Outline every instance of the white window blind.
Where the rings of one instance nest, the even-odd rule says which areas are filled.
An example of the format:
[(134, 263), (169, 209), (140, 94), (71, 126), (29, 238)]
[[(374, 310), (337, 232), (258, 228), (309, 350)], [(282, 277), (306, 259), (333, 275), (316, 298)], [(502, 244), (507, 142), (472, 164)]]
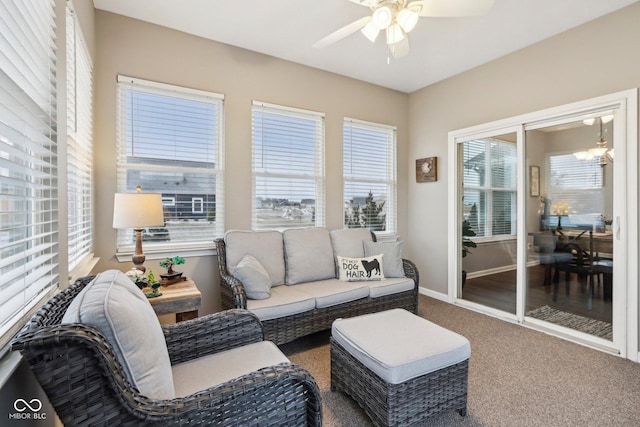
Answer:
[(266, 104), (254, 101), (252, 109), (252, 155), (253, 189), (252, 224), (253, 229), (279, 229), (316, 226), (323, 226), (325, 221), (324, 194), (324, 115), (320, 113)]
[(396, 205), (397, 180), (396, 175), (396, 131), (395, 127), (349, 119), (345, 119), (343, 125), (344, 227), (349, 228), (367, 228), (373, 231), (379, 231), (389, 233), (395, 233), (397, 220)]
[(565, 154), (554, 154), (549, 156), (547, 164), (548, 168), (546, 172), (548, 185), (546, 197), (550, 206), (550, 213), (549, 224), (555, 224), (558, 217), (553, 214), (554, 207), (559, 206), (568, 213), (568, 218), (562, 219), (562, 226), (580, 225), (590, 225), (601, 222), (601, 217), (605, 212), (604, 170), (599, 158), (588, 160), (580, 160), (570, 153)]
[[(223, 185), (223, 96), (218, 94), (126, 77), (118, 76), (118, 192), (136, 192), (136, 186), (141, 186), (144, 193), (162, 193), (165, 221), (165, 226), (145, 229), (143, 235), (145, 252), (168, 249), (211, 248), (215, 237), (222, 236), (224, 232)], [(134, 247), (134, 230), (118, 230), (118, 252), (131, 252)]]
[(464, 217), (479, 237), (486, 237), (516, 235), (516, 195), (517, 179), (516, 144), (488, 138), (469, 141), (462, 144), (463, 160)]
[(76, 16), (69, 3), (67, 3), (66, 36), (67, 72), (67, 156), (68, 212), (68, 248), (69, 272), (92, 253), (93, 235), (92, 229), (93, 223), (92, 179), (93, 159), (93, 114), (92, 63)]
[(56, 106), (55, 7), (53, 1), (41, 0), (0, 1), (0, 181), (2, 189), (0, 193), (0, 311), (0, 345), (6, 343), (31, 308), (58, 285), (58, 239)]

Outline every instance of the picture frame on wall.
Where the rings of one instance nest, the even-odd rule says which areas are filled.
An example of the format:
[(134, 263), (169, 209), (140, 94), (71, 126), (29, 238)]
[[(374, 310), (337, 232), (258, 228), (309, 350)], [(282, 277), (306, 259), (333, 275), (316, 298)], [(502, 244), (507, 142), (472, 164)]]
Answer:
[(437, 157), (427, 157), (429, 158), (416, 159), (416, 182), (433, 182), (437, 181)]
[(540, 166), (530, 166), (529, 171), (530, 196), (531, 197), (540, 197)]

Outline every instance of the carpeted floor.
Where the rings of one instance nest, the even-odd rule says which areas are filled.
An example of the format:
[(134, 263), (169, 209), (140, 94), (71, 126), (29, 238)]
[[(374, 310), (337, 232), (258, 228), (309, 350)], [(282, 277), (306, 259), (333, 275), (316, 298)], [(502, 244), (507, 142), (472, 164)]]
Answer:
[(526, 315), (532, 317), (589, 334), (612, 341), (612, 324), (610, 323), (570, 313), (546, 305), (527, 312)]
[[(621, 358), (573, 344), (548, 335), (420, 295), (419, 315), (465, 336), (470, 340), (472, 349), (469, 372), (468, 416), (463, 418), (453, 411), (432, 418), (429, 426), (640, 426), (640, 365)], [(371, 426), (367, 415), (346, 394), (330, 391), (328, 331), (281, 346), (292, 361), (308, 369), (316, 380), (322, 393), (324, 425), (330, 427)]]

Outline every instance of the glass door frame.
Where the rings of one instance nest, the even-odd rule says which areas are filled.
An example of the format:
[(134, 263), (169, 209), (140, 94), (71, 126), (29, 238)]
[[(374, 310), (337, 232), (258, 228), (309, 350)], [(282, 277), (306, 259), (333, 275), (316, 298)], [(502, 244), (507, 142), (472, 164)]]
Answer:
[[(632, 89), (595, 98), (449, 132), (448, 139), (448, 234), (450, 238), (448, 258), (448, 301), (454, 304), (549, 333), (571, 341), (616, 354), (634, 361), (640, 361), (639, 348), (638, 277), (638, 198), (638, 89)], [(615, 111), (613, 146), (615, 150), (617, 163), (614, 172), (614, 220), (613, 225), (615, 262), (613, 277), (613, 342), (525, 316), (527, 247), (525, 213), (527, 190), (526, 146), (525, 131), (562, 124), (577, 120), (582, 116), (605, 110)], [(462, 200), (462, 166), (459, 145), (472, 139), (489, 137), (515, 132), (517, 136), (517, 255), (516, 314), (510, 313), (461, 299), (461, 216), (463, 207)]]

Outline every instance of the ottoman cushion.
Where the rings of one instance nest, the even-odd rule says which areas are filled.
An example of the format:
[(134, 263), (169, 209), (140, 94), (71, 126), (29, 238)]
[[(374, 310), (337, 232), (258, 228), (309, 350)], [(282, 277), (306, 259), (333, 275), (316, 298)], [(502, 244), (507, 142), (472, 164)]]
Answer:
[(390, 384), (399, 384), (411, 379), (462, 362), (470, 357), (470, 344), (466, 338), (415, 315), (403, 309), (395, 309), (387, 311), (359, 316), (353, 318), (336, 320), (332, 326), (332, 338), (364, 365)]

